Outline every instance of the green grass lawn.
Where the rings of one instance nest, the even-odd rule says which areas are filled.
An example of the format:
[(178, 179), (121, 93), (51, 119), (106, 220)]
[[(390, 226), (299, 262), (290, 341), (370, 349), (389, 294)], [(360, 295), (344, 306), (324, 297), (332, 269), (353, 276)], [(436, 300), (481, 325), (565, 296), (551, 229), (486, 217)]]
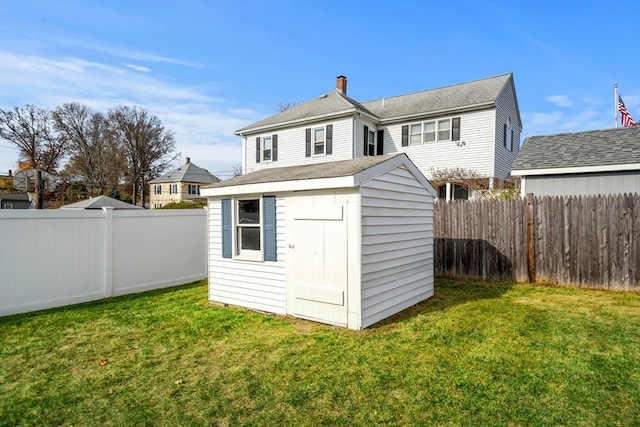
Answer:
[(0, 318), (0, 425), (151, 425), (166, 426), (191, 425), (285, 425), (306, 426), (329, 425), (495, 425), (640, 426), (640, 294), (524, 285), (436, 280), (436, 296), (364, 331), (351, 331), (291, 318), (257, 313), (238, 308), (213, 306), (208, 303), (206, 282), (64, 308)]

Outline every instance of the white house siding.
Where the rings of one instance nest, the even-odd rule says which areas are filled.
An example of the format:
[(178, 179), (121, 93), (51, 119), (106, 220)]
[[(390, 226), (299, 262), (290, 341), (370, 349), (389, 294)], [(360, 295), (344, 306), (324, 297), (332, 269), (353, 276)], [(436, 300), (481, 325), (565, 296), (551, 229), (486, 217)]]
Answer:
[(494, 146), (495, 142), (494, 113), (493, 108), (479, 111), (435, 118), (440, 119), (448, 117), (460, 117), (460, 141), (464, 141), (464, 145), (460, 146), (454, 141), (436, 142), (410, 146), (402, 148), (402, 126), (420, 121), (418, 120), (386, 126), (384, 140), (384, 154), (400, 152), (406, 153), (413, 162), (428, 179), (432, 177), (431, 168), (442, 169), (464, 168), (484, 175), (493, 176), (494, 170)]
[[(354, 143), (354, 152), (355, 156), (352, 158), (357, 158), (364, 157), (364, 143), (365, 139), (364, 130), (364, 126), (366, 126), (375, 131), (376, 131), (376, 139), (377, 137), (377, 131), (378, 129), (377, 124), (369, 120), (357, 119), (353, 121), (355, 122), (354, 136), (355, 134)], [(388, 154), (385, 150), (384, 154)]]
[[(276, 131), (250, 135), (245, 138), (244, 163), (244, 174), (271, 167), (283, 167), (352, 159), (352, 155), (353, 121), (352, 116), (340, 119), (322, 122), (297, 127), (293, 127)], [(331, 155), (305, 157), (306, 139), (306, 128), (333, 124), (333, 149)], [(266, 137), (274, 134), (278, 134), (278, 161), (256, 163), (256, 137)]]
[(640, 171), (618, 171), (612, 172), (547, 175), (535, 176), (525, 176), (522, 183), (523, 193), (532, 193), (537, 196), (558, 196), (581, 195), (605, 195), (623, 193), (635, 193), (640, 192)]
[(367, 327), (389, 316), (421, 301), (433, 295), (433, 199), (408, 170), (402, 167), (382, 175), (361, 186), (362, 221), (362, 280), (361, 284), (362, 300), (362, 328)]
[(276, 201), (277, 241), (277, 261), (254, 262), (223, 258), (222, 253), (221, 199), (211, 199), (209, 205), (208, 225), (209, 231), (209, 263), (208, 267), (209, 285), (209, 301), (240, 306), (280, 314), (286, 314), (286, 288), (285, 211), (284, 199), (277, 197)]
[[(520, 146), (520, 142), (521, 124), (519, 120), (518, 112), (513, 88), (508, 83), (496, 100), (495, 141), (495, 173), (492, 175), (499, 178), (507, 178), (510, 174), (512, 164), (517, 156)], [(504, 125), (507, 121), (507, 118), (510, 118), (513, 135), (512, 151), (507, 150), (504, 146)]]

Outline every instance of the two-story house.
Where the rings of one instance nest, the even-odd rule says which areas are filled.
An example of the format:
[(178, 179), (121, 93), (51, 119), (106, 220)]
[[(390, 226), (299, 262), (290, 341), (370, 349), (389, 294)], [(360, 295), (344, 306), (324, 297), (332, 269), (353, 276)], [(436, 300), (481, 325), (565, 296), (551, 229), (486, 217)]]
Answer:
[(221, 180), (217, 177), (210, 173), (205, 169), (199, 167), (191, 162), (189, 157), (186, 157), (183, 165), (149, 182), (150, 186), (150, 205), (151, 209), (160, 208), (166, 204), (184, 201), (188, 201), (205, 200), (200, 195), (200, 187), (212, 184)]
[[(518, 153), (522, 124), (516, 94), (513, 75), (509, 73), (497, 76), (441, 88), (365, 102), (359, 102), (347, 97), (347, 79), (343, 76), (337, 77), (336, 90), (240, 129), (235, 133), (243, 138), (243, 174), (266, 168), (309, 164), (404, 152), (427, 178), (431, 178), (434, 170), (464, 169), (489, 178), (508, 178), (512, 164)], [(468, 190), (454, 183), (447, 183), (437, 189), (440, 198), (452, 199), (469, 198)]]

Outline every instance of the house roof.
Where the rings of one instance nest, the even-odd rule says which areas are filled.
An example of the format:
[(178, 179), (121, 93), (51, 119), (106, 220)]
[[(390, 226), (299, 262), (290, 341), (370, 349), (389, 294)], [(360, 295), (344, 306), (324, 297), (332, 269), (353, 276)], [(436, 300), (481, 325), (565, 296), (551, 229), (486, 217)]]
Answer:
[(527, 137), (512, 167), (512, 175), (591, 172), (611, 170), (640, 170), (640, 127), (629, 127), (581, 132)]
[(460, 84), (361, 103), (350, 98), (338, 90), (334, 90), (317, 98), (240, 129), (235, 133), (239, 135), (268, 130), (272, 128), (298, 124), (355, 113), (362, 113), (382, 122), (398, 120), (414, 117), (425, 116), (483, 108), (494, 106), (497, 99), (500, 94), (509, 83), (513, 87), (513, 75), (509, 73), (497, 76)]
[(220, 179), (206, 170), (190, 162), (190, 158), (187, 158), (184, 164), (177, 168), (159, 177), (148, 182), (151, 184), (163, 183), (184, 182), (202, 184), (209, 184), (220, 181)]
[(422, 185), (435, 195), (435, 191), (428, 181), (404, 153), (365, 157), (349, 160), (264, 169), (215, 183), (200, 190), (202, 196), (215, 196), (233, 194), (244, 194), (264, 192), (308, 190), (315, 189), (342, 188), (358, 186), (363, 182), (372, 177), (402, 165), (408, 168)]
[(102, 196), (95, 197), (82, 201), (66, 205), (61, 207), (61, 209), (75, 209), (79, 210), (88, 209), (101, 209), (104, 207), (111, 207), (117, 210), (130, 209), (144, 209), (144, 208), (128, 203), (118, 200), (112, 198), (107, 196), (102, 195)]
[(0, 198), (1, 200), (14, 201), (19, 201), (28, 202), (29, 198), (28, 194), (18, 193), (2, 193), (0, 194)]

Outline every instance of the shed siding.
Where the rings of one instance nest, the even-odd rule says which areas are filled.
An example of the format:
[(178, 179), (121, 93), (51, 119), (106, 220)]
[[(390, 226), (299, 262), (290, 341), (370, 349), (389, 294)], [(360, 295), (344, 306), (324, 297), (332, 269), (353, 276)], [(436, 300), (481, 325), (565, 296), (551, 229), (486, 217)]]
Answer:
[(604, 195), (622, 193), (633, 193), (640, 192), (640, 171), (620, 171), (618, 172), (584, 173), (578, 174), (554, 175), (528, 176), (524, 177), (524, 193), (532, 193), (537, 196), (594, 195)]
[(433, 295), (433, 199), (406, 168), (401, 167), (373, 179), (361, 187), (362, 221), (362, 247), (361, 251), (362, 273), (361, 285), (362, 311), (361, 327), (367, 327), (393, 314), (419, 302)]
[(492, 176), (494, 172), (494, 154), (495, 134), (494, 127), (495, 109), (489, 109), (467, 113), (437, 117), (437, 119), (460, 117), (460, 141), (465, 143), (460, 146), (454, 141), (436, 142), (410, 146), (402, 148), (402, 125), (419, 122), (420, 120), (395, 124), (377, 129), (384, 129), (384, 154), (402, 152), (406, 153), (413, 162), (428, 179), (432, 177), (431, 168), (444, 169), (462, 168), (476, 171), (481, 174)]
[[(520, 140), (521, 124), (518, 117), (518, 113), (514, 91), (511, 85), (506, 85), (496, 101), (495, 140), (495, 173), (492, 175), (499, 178), (507, 178), (510, 174), (512, 164), (517, 156), (520, 146)], [(504, 124), (507, 123), (507, 118), (510, 118), (513, 132), (513, 141), (511, 152), (504, 147)]]
[(276, 222), (277, 262), (256, 262), (222, 258), (221, 199), (210, 199), (208, 212), (209, 254), (208, 272), (209, 280), (209, 300), (215, 302), (234, 305), (281, 314), (286, 314), (286, 288), (285, 211), (284, 199), (276, 197)]
[[(297, 127), (287, 128), (272, 132), (268, 132), (246, 136), (244, 143), (245, 147), (244, 154), (244, 174), (271, 167), (281, 167), (347, 160), (352, 158), (352, 137), (353, 121), (351, 117), (344, 118)], [(305, 129), (329, 125), (333, 125), (333, 151), (331, 155), (305, 157)], [(256, 137), (262, 138), (274, 134), (278, 135), (278, 161), (256, 163), (255, 145)]]

